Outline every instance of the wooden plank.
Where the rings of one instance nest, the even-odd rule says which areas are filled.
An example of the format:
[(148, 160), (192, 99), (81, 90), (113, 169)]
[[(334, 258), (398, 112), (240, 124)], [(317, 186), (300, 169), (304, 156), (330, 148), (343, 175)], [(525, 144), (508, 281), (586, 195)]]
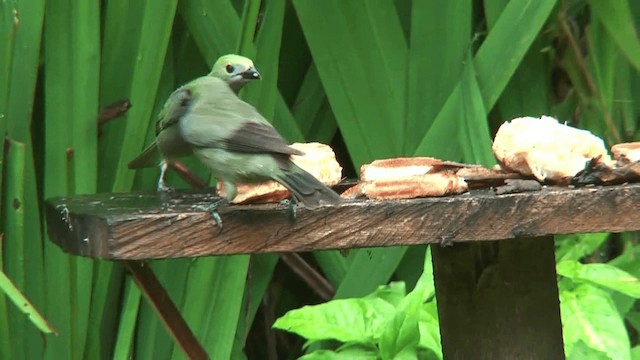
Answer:
[(201, 208), (219, 200), (212, 194), (177, 193), (167, 197), (154, 194), (105, 194), (51, 199), (45, 204), (50, 238), (66, 251), (74, 254), (111, 259), (141, 259), (271, 252), (295, 252), (328, 249), (407, 245), (431, 243), (510, 239), (518, 237), (590, 232), (619, 232), (640, 230), (640, 184), (572, 189), (568, 188), (546, 188), (538, 192), (499, 195), (486, 191), (448, 197), (393, 201), (357, 200), (311, 210), (299, 208), (296, 221), (291, 220), (287, 206), (278, 205), (228, 206), (220, 210), (225, 229), (221, 235), (211, 215)]
[(527, 238), (510, 241), (494, 241), (457, 244), (451, 247), (433, 246), (434, 275), (444, 359), (564, 359), (558, 292), (556, 279), (553, 236), (538, 238)]

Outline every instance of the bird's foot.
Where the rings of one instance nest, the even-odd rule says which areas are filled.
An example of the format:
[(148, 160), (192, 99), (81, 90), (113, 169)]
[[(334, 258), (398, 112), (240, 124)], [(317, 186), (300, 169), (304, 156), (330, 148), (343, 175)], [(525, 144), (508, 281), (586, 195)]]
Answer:
[(297, 210), (298, 204), (297, 200), (293, 197), (292, 196), (291, 200), (287, 199), (282, 200), (280, 203), (281, 205), (288, 206), (291, 218), (295, 220), (297, 216)]
[(222, 220), (218, 211), (221, 206), (225, 206), (229, 204), (229, 200), (223, 199), (212, 204), (202, 205), (197, 206), (196, 210), (209, 212), (219, 228), (218, 236), (222, 233), (223, 229), (223, 225)]
[(159, 182), (157, 186), (157, 192), (166, 193), (171, 193), (175, 191), (173, 187), (168, 186), (163, 182)]

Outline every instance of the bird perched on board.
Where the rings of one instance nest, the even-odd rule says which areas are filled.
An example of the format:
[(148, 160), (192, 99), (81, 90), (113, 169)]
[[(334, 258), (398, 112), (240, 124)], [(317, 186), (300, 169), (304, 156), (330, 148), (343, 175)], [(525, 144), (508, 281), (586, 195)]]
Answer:
[[(289, 146), (273, 126), (252, 106), (240, 99), (222, 79), (208, 76), (199, 78), (189, 84), (189, 89), (183, 94), (189, 105), (185, 112), (176, 120), (181, 137), (200, 161), (223, 183), (228, 201), (233, 200), (237, 193), (236, 182), (251, 183), (274, 180), (285, 186), (292, 194), (292, 208), (295, 212), (296, 199), (310, 209), (325, 204), (336, 204), (341, 202), (340, 196), (313, 176), (293, 163), (290, 159), (291, 155), (305, 155), (300, 151)], [(213, 214), (220, 226), (221, 224), (219, 217), (214, 209)]]
[[(187, 156), (192, 153), (191, 147), (182, 138), (178, 126), (178, 120), (188, 112), (192, 99), (193, 85), (200, 79), (197, 79), (175, 90), (166, 102), (158, 117), (156, 124), (156, 139), (139, 155), (128, 164), (128, 168), (133, 169), (160, 166), (161, 172), (158, 182), (158, 191), (170, 190), (165, 181), (166, 172), (169, 162), (181, 157)], [(220, 79), (237, 94), (241, 88), (251, 80), (260, 79), (261, 75), (256, 69), (251, 59), (233, 54), (229, 54), (220, 57), (213, 66), (211, 72), (203, 78), (216, 78)]]

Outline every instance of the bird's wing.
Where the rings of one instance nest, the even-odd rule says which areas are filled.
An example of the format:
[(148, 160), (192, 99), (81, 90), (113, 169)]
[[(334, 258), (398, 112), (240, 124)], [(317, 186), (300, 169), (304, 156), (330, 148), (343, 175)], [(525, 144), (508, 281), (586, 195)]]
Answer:
[[(159, 114), (156, 124), (156, 135), (168, 128), (177, 124), (180, 118), (186, 114), (192, 100), (191, 90), (186, 86), (180, 88), (173, 92), (169, 98), (165, 103), (163, 108)], [(128, 169), (134, 169), (158, 166), (160, 155), (155, 141), (145, 148), (141, 154), (129, 162)]]
[(180, 128), (184, 139), (194, 146), (220, 148), (235, 152), (272, 153), (290, 155), (304, 155), (301, 151), (290, 147), (273, 126), (262, 117), (254, 107), (239, 99), (223, 81), (211, 78), (198, 84), (189, 112), (180, 120)]
[(192, 101), (192, 92), (188, 85), (180, 88), (174, 91), (166, 102), (158, 117), (156, 124), (156, 136), (162, 131), (177, 124), (180, 118), (186, 114)]

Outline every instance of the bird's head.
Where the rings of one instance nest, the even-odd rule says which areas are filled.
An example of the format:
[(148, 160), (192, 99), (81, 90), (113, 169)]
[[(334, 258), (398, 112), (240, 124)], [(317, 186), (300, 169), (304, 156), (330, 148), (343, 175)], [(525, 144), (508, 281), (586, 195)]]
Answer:
[(209, 75), (219, 78), (227, 82), (232, 89), (237, 92), (248, 82), (252, 80), (261, 79), (261, 76), (255, 67), (251, 59), (239, 55), (229, 54), (220, 57), (214, 65), (210, 74)]

